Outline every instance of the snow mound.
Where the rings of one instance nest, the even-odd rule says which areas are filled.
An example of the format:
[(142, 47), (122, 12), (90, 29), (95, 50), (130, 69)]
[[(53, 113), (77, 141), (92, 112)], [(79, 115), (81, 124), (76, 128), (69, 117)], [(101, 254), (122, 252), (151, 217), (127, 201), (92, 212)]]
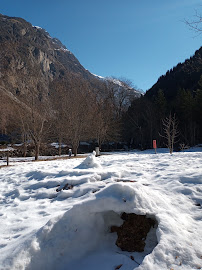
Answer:
[[(91, 156), (91, 164), (84, 164), (87, 169), (75, 169), (84, 166), (80, 159), (70, 159), (36, 162), (22, 162), (26, 159), (10, 158), (13, 166), (1, 168), (0, 173), (0, 250), (0, 270), (32, 270), (36, 269), (61, 270), (67, 269), (82, 270), (111, 270), (115, 269), (128, 270), (193, 270), (202, 268), (202, 254), (201, 250), (202, 236), (202, 168), (201, 164), (202, 154), (202, 149), (194, 151), (175, 153), (171, 156), (164, 149), (155, 154), (152, 149), (144, 152), (116, 153), (102, 156), (98, 158)], [(111, 234), (110, 226), (120, 227), (125, 224), (121, 218), (123, 213), (141, 215), (158, 221), (147, 235), (144, 252), (129, 252), (120, 250), (116, 245), (118, 239), (115, 231)], [(0, 161), (3, 166), (5, 161)], [(97, 162), (98, 168), (94, 167)]]
[(36, 233), (32, 238), (19, 252), (12, 264), (18, 267), (13, 269), (29, 269), (36, 270), (41, 269), (45, 270), (64, 269), (72, 269), (76, 270), (83, 269), (94, 270), (113, 269), (121, 261), (130, 269), (136, 268), (143, 260), (146, 255), (152, 252), (157, 243), (156, 235), (155, 233), (156, 229), (151, 229), (147, 239), (145, 251), (140, 254), (136, 253), (136, 258), (138, 258), (138, 263), (131, 259), (129, 255), (119, 249), (115, 244), (117, 237), (116, 233), (111, 233), (110, 229), (112, 225), (120, 226), (123, 222), (119, 215), (123, 212), (134, 211), (134, 200), (136, 196), (136, 191), (129, 186), (120, 184), (112, 184), (96, 194), (93, 199), (84, 203), (75, 205), (63, 215), (51, 220)]
[(101, 166), (98, 160), (95, 155), (96, 155), (95, 151), (93, 151), (93, 153), (88, 156), (80, 165), (75, 168), (80, 169), (98, 168), (101, 168)]

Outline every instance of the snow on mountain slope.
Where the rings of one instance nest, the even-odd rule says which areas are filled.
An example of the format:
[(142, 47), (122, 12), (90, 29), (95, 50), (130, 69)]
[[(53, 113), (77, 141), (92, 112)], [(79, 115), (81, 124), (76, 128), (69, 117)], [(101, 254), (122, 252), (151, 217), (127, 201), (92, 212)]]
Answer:
[[(202, 238), (202, 171), (201, 167), (202, 151), (198, 149), (191, 152), (168, 154), (166, 150), (155, 154), (151, 151), (123, 153), (115, 153), (98, 157), (92, 155), (85, 160), (81, 159), (74, 159), (19, 163), (12, 162), (13, 166), (0, 168), (0, 225), (0, 269), (39, 269), (60, 270), (65, 269), (86, 270), (103, 269), (107, 270), (114, 269), (129, 270), (136, 269), (140, 270), (185, 269), (202, 269), (202, 254), (201, 250)], [(129, 252), (123, 251), (115, 245), (117, 235), (109, 231), (112, 225), (121, 225), (123, 221), (119, 215), (124, 212), (145, 215), (154, 219), (158, 222), (148, 235), (144, 252)]]
[(133, 87), (129, 86), (130, 82), (127, 86), (127, 82), (125, 83), (122, 81), (118, 79), (111, 77), (104, 77), (91, 73), (93, 76), (103, 81), (104, 81), (109, 84), (113, 84), (116, 89), (117, 87), (121, 90), (125, 89), (125, 91), (130, 91), (134, 94), (136, 98), (139, 97), (145, 93), (142, 90), (138, 89), (138, 90)]

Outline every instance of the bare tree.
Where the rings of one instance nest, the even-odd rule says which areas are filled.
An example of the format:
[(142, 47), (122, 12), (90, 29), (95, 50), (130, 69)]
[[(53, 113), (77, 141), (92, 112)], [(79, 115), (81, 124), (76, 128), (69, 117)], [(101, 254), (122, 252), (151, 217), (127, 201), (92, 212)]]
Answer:
[(171, 155), (173, 153), (174, 145), (175, 141), (176, 143), (176, 138), (177, 138), (179, 134), (178, 129), (178, 125), (177, 120), (175, 115), (175, 113), (173, 117), (170, 112), (170, 114), (168, 118), (167, 116), (166, 118), (162, 120), (163, 126), (164, 135), (162, 135), (160, 134), (161, 137), (165, 138), (167, 142), (166, 145), (168, 148)]
[(93, 139), (94, 133), (93, 129), (94, 129), (95, 112), (96, 112), (95, 108), (96, 100), (95, 96), (91, 90), (89, 84), (85, 81), (78, 77), (78, 81), (73, 80), (67, 84), (64, 81), (63, 84), (59, 83), (56, 88), (56, 92), (54, 93), (53, 100), (55, 112), (56, 119), (55, 120), (55, 125), (59, 140), (61, 142), (63, 138), (67, 142), (72, 145), (73, 152), (76, 157), (80, 141), (83, 140)]
[(52, 132), (52, 137), (57, 140), (59, 145), (58, 150), (58, 155), (60, 156), (62, 152), (62, 144), (63, 140), (68, 140), (69, 138), (68, 129), (69, 131), (69, 115), (70, 101), (68, 95), (68, 86), (67, 84), (63, 82), (55, 81), (52, 86), (55, 90), (53, 92), (51, 97), (53, 105), (54, 115), (53, 119)]
[(6, 107), (4, 102), (3, 104), (1, 100), (0, 102), (1, 103), (0, 106), (0, 129), (2, 134), (7, 134), (7, 128), (9, 116), (9, 109), (7, 105)]
[(97, 96), (96, 103), (97, 108), (96, 109), (96, 117), (94, 123), (94, 130), (95, 138), (100, 148), (103, 142), (112, 141), (116, 141), (120, 138), (121, 130), (121, 122), (123, 113), (126, 112), (132, 101), (135, 97), (135, 92), (133, 87), (131, 83), (125, 79), (120, 80), (113, 77), (109, 77), (103, 84)]
[(88, 87), (88, 84), (84, 83), (79, 86), (80, 87), (76, 87), (69, 93), (70, 95), (70, 99), (71, 104), (69, 108), (69, 132), (68, 130), (70, 140), (72, 145), (74, 155), (76, 156), (78, 147), (81, 140), (86, 140), (93, 139), (93, 131), (94, 127), (93, 125), (95, 117), (94, 102), (94, 98), (92, 94), (92, 93)]
[(128, 88), (122, 83), (115, 84), (112, 82), (104, 83), (100, 84), (100, 93), (99, 93), (93, 89), (92, 85), (85, 80), (78, 76), (77, 80), (71, 78), (71, 74), (69, 74), (69, 80), (61, 82), (61, 80), (52, 82), (51, 87), (51, 98), (54, 105), (54, 116), (55, 118), (54, 123), (55, 137), (57, 137), (59, 142), (59, 154), (61, 154), (61, 143), (63, 140), (72, 146), (74, 155), (76, 155), (80, 140), (85, 140), (96, 139), (100, 147), (102, 142), (111, 140), (115, 140), (120, 133), (120, 125), (121, 115), (126, 109), (129, 103), (129, 98), (130, 100), (132, 91), (129, 85), (128, 87), (130, 94), (124, 89)]
[(22, 107), (17, 106), (16, 109), (17, 114), (20, 128), (21, 132), (21, 136), (23, 145), (23, 156), (26, 157), (27, 153), (27, 147), (29, 136), (29, 131), (27, 123), (27, 118), (26, 120), (27, 115)]
[(193, 20), (185, 20), (185, 22), (191, 30), (195, 31), (196, 33), (201, 34), (202, 32), (202, 17), (201, 13), (199, 13), (196, 9), (195, 13), (194, 18)]
[(114, 113), (112, 105), (109, 100), (101, 100), (96, 102), (96, 112), (94, 109), (95, 119), (94, 117), (93, 131), (95, 138), (97, 141), (99, 148), (101, 148), (101, 144), (106, 141), (115, 140), (119, 137), (120, 133), (120, 122), (114, 115)]
[(51, 107), (48, 100), (39, 101), (38, 97), (36, 97), (32, 94), (30, 94), (29, 100), (29, 104), (19, 104), (22, 106), (17, 105), (16, 110), (18, 116), (19, 126), (21, 130), (24, 146), (24, 155), (26, 155), (27, 141), (28, 138), (31, 139), (34, 145), (35, 149), (35, 160), (38, 160), (40, 148), (42, 140), (47, 132), (49, 128), (49, 124), (51, 115)]
[(0, 91), (0, 130), (1, 134), (8, 134), (8, 133), (10, 130), (11, 125), (14, 125), (15, 120), (14, 122), (15, 113), (13, 109), (14, 102), (6, 95), (2, 92), (4, 91)]
[(36, 99), (32, 101), (30, 120), (31, 121), (27, 122), (28, 126), (29, 135), (32, 140), (33, 140), (35, 148), (35, 160), (38, 160), (40, 147), (43, 138), (48, 131), (50, 127), (51, 109), (51, 107), (47, 99), (42, 102), (38, 101), (38, 99)]
[(123, 113), (127, 110), (131, 103), (136, 97), (135, 89), (132, 87), (132, 83), (128, 80), (127, 79), (123, 79), (119, 80), (119, 79), (113, 77), (109, 77), (106, 83), (105, 99), (108, 99), (113, 107), (114, 111), (115, 112), (117, 117), (120, 118)]

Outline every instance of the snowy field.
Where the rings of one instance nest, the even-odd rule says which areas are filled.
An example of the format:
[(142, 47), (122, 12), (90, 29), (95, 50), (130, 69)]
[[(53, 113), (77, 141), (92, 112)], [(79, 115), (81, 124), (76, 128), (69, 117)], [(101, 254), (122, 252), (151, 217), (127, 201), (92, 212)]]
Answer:
[[(169, 155), (165, 149), (155, 155), (152, 151), (121, 153), (113, 153), (97, 157), (91, 155), (86, 158), (31, 162), (23, 162), (12, 160), (11, 166), (0, 168), (0, 270), (24, 269), (37, 270), (134, 270), (177, 270), (202, 269), (202, 147), (191, 151), (176, 153)], [(123, 251), (116, 245), (117, 233), (110, 233), (110, 226), (115, 225), (120, 226), (123, 222), (119, 215), (124, 212), (145, 215), (156, 220), (157, 224), (149, 231), (144, 252), (129, 252)]]

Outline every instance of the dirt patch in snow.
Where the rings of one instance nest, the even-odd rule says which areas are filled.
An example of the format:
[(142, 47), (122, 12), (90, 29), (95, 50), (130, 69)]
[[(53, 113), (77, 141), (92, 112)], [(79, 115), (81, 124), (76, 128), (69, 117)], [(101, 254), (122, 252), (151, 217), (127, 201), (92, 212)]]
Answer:
[(156, 222), (152, 219), (148, 218), (144, 215), (137, 215), (133, 213), (128, 214), (124, 212), (121, 216), (121, 217), (124, 221), (122, 225), (120, 227), (114, 226), (111, 227), (111, 232), (117, 232), (118, 237), (116, 243), (117, 246), (121, 248), (122, 251), (135, 252), (143, 252), (144, 250), (146, 237), (152, 226), (153, 227), (154, 227)]

